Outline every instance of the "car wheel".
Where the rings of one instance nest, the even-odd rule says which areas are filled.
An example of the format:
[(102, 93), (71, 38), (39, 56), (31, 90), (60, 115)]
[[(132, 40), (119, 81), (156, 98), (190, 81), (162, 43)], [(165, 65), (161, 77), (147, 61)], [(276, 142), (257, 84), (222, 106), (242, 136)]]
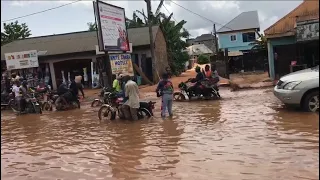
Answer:
[(304, 110), (308, 112), (315, 112), (319, 110), (319, 91), (317, 90), (318, 91), (313, 91), (306, 95), (305, 99), (304, 97), (303, 103), (302, 105)]

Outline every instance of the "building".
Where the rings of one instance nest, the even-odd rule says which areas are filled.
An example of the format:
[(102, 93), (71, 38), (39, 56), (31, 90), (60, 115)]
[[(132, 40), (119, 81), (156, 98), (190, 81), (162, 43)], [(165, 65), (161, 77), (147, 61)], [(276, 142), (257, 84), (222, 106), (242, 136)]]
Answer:
[(298, 67), (302, 68), (311, 67), (319, 64), (319, 1), (305, 1), (285, 16), (264, 31), (268, 44), (268, 54), (269, 70), (271, 79), (277, 79), (283, 75), (287, 74), (291, 72), (293, 67)]
[(256, 33), (260, 31), (260, 26), (257, 11), (250, 11), (248, 12), (244, 12), (239, 15), (226, 24), (217, 31), (217, 32), (219, 39), (219, 48), (222, 49), (228, 48), (230, 54), (237, 54), (241, 55), (243, 52), (247, 52), (250, 51), (253, 46), (249, 45), (258, 38), (258, 34)]
[(249, 12), (244, 12), (239, 15), (226, 24), (217, 31), (218, 37), (219, 47), (223, 52), (227, 47), (228, 51), (228, 55), (230, 58), (229, 65), (229, 69), (231, 73), (241, 71), (239, 70), (249, 71), (262, 70), (263, 68), (262, 58), (257, 56), (252, 53), (250, 53), (253, 46), (252, 42), (256, 40), (259, 34), (257, 34), (260, 30), (260, 26), (257, 11), (247, 11)]
[(214, 54), (216, 51), (215, 37), (211, 34), (202, 34), (202, 35), (192, 39), (187, 39), (186, 41), (189, 46), (200, 44), (205, 44), (203, 45), (207, 46)]
[[(1, 47), (1, 60), (5, 60), (4, 53), (25, 51), (30, 50), (37, 50), (38, 52), (39, 66), (43, 69), (49, 67), (52, 85), (55, 90), (63, 80), (61, 71), (65, 72), (64, 76), (67, 80), (67, 72), (71, 72), (74, 70), (82, 70), (83, 68), (87, 68), (89, 79), (89, 83), (93, 81), (91, 74), (95, 72), (101, 75), (101, 70), (99, 68), (102, 63), (102, 57), (105, 56), (103, 52), (98, 52), (98, 47), (97, 32), (93, 31), (85, 31), (81, 32), (78, 32), (62, 34), (28, 38), (21, 40), (17, 40)], [(143, 27), (141, 28), (134, 28), (128, 29), (129, 42), (133, 44), (132, 53), (132, 62), (136, 63), (140, 69), (144, 72), (149, 79), (153, 79), (151, 55), (149, 35), (148, 27)], [(154, 39), (155, 49), (155, 54), (157, 62), (157, 70), (159, 74), (163, 73), (168, 65), (167, 56), (167, 50), (165, 38), (159, 26), (153, 26), (152, 30)]]

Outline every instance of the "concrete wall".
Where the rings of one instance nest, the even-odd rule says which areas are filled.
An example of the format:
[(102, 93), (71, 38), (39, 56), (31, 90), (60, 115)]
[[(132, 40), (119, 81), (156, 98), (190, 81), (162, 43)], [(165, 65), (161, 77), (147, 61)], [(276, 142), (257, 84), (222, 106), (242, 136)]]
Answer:
[[(244, 30), (246, 31), (242, 31), (223, 33), (219, 33), (218, 35), (219, 39), (218, 37), (219, 48), (221, 49), (228, 48), (229, 51), (235, 51), (246, 50), (250, 50), (253, 46), (248, 44), (253, 43), (251, 42), (243, 42), (243, 39), (242, 34), (245, 33), (251, 32), (255, 32), (255, 30)], [(231, 41), (231, 36), (234, 35), (236, 36), (236, 40), (235, 41)], [(256, 37), (258, 37), (257, 35), (256, 33)]]

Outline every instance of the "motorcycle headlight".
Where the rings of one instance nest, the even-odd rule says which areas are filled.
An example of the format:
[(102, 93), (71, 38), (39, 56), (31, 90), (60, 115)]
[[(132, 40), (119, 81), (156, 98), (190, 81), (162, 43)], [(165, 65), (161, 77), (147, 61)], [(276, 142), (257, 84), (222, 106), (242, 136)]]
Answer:
[(298, 85), (302, 82), (300, 81), (292, 81), (294, 82), (290, 82), (284, 85), (283, 89), (288, 90), (292, 90)]

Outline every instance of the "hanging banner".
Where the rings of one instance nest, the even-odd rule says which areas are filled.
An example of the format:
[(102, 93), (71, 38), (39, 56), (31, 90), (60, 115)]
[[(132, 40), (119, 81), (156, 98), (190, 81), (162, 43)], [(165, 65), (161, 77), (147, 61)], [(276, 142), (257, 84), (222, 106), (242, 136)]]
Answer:
[(132, 66), (131, 54), (110, 54), (109, 56), (112, 72), (112, 74), (116, 74), (117, 75), (120, 73), (125, 75), (134, 76), (133, 65)]
[(30, 51), (15, 52), (9, 53), (5, 53), (5, 57), (7, 69), (10, 70), (20, 69), (37, 67), (39, 66), (38, 61), (38, 54), (36, 50), (28, 50)]
[(105, 3), (101, 1), (97, 0), (96, 2), (93, 2), (96, 20), (96, 23), (98, 27), (98, 37), (99, 47), (100, 51), (130, 51), (128, 37), (125, 20), (125, 9), (120, 7)]

